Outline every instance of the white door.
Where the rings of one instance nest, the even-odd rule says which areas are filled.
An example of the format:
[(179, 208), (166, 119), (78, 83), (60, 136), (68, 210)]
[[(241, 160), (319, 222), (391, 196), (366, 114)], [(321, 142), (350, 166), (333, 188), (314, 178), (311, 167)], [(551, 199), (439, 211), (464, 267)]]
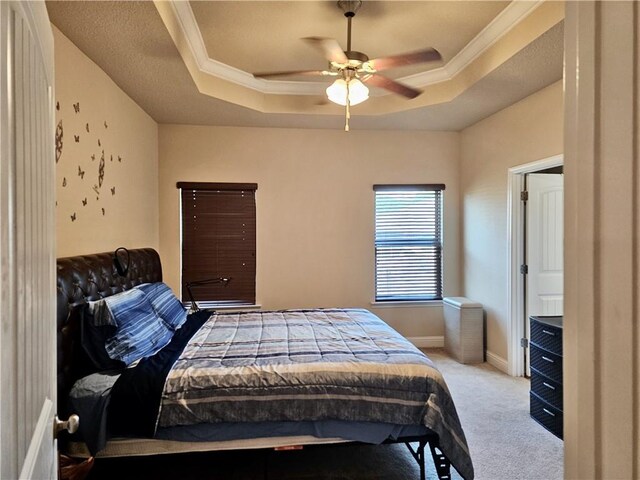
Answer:
[(57, 478), (56, 444), (53, 434), (53, 421), (56, 409), (55, 274), (55, 175), (53, 91), (54, 75), (53, 36), (44, 2), (22, 2), (0, 1), (0, 255), (0, 478)]
[[(528, 199), (526, 209), (526, 243), (526, 262), (528, 266), (528, 274), (526, 278), (526, 337), (530, 336), (528, 318), (533, 315), (552, 316), (561, 316), (563, 312), (563, 174), (527, 174)], [(530, 375), (529, 362), (529, 349), (527, 349), (527, 375)]]

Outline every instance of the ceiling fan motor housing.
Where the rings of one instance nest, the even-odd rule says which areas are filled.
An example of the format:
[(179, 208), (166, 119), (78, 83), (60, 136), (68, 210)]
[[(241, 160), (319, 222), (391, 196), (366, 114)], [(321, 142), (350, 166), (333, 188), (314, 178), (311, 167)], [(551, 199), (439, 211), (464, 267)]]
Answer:
[(346, 51), (344, 52), (348, 59), (350, 63), (354, 63), (355, 65), (359, 65), (368, 61), (369, 57), (365, 54), (361, 52), (355, 51)]

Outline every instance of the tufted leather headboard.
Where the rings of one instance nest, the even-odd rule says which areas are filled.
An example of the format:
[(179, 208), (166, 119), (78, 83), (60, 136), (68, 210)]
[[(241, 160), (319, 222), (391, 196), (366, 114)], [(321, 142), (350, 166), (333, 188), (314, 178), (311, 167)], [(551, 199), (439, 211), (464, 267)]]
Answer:
[(162, 273), (159, 255), (153, 248), (130, 249), (130, 266), (126, 276), (122, 278), (118, 275), (113, 262), (113, 252), (61, 258), (57, 259), (57, 367), (58, 401), (59, 409), (65, 411), (68, 392), (75, 381), (82, 376), (92, 372), (90, 363), (80, 344), (80, 309), (86, 302), (101, 299), (129, 289), (139, 284), (162, 281)]

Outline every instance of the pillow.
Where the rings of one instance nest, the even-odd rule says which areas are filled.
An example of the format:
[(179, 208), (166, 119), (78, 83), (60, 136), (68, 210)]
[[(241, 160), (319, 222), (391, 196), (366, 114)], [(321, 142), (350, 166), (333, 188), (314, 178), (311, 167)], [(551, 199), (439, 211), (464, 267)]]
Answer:
[(145, 293), (149, 299), (152, 305), (162, 320), (174, 331), (178, 329), (183, 325), (187, 318), (187, 311), (168, 286), (161, 282), (156, 283), (149, 283), (140, 285), (135, 288)]
[(115, 334), (117, 327), (111, 316), (105, 301), (100, 299), (99, 301), (89, 302), (82, 307), (80, 314), (80, 339), (82, 347), (97, 371), (113, 370), (124, 368), (124, 363), (118, 360), (111, 359), (105, 349), (107, 339)]
[(128, 365), (139, 359), (153, 355), (169, 343), (173, 335), (173, 331), (160, 319), (147, 296), (141, 290), (133, 289), (104, 299), (114, 320), (117, 325), (117, 329), (114, 335), (107, 339), (105, 348), (110, 358), (121, 361)]

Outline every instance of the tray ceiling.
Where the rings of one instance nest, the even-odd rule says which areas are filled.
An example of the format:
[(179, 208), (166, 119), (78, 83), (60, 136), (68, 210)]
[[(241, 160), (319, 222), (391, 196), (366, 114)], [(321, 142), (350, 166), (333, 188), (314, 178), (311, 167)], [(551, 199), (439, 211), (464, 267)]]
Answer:
[[(209, 2), (195, 1), (190, 4), (209, 56), (223, 63), (248, 72), (326, 68), (326, 62), (318, 53), (299, 39), (314, 36), (334, 38), (346, 49), (346, 19), (334, 1), (244, 2), (223, 1)], [(445, 1), (441, 2), (393, 1), (365, 1), (353, 20), (352, 35), (353, 49), (367, 54), (370, 58), (374, 58), (413, 51), (434, 46), (442, 55), (445, 63), (452, 59), (506, 7), (509, 2)], [(389, 72), (392, 77), (406, 76), (439, 67), (439, 64), (423, 64), (410, 67), (399, 68)], [(455, 35), (450, 34), (455, 23)]]
[[(324, 101), (324, 91), (329, 81), (304, 82), (295, 78), (285, 81), (255, 79), (251, 71), (325, 68), (326, 61), (299, 38), (306, 36), (333, 36), (345, 47), (346, 21), (333, 1), (277, 2), (268, 1), (164, 2), (54, 2), (46, 2), (52, 22), (159, 123), (337, 128), (341, 127), (342, 108)], [(353, 24), (353, 48), (375, 57), (418, 50), (432, 45), (444, 55), (441, 64), (396, 69), (389, 75), (425, 91), (417, 99), (409, 100), (373, 90), (374, 99), (352, 108), (352, 128), (425, 129), (459, 130), (562, 78), (562, 32), (563, 4), (555, 2), (431, 2), (365, 1)]]

